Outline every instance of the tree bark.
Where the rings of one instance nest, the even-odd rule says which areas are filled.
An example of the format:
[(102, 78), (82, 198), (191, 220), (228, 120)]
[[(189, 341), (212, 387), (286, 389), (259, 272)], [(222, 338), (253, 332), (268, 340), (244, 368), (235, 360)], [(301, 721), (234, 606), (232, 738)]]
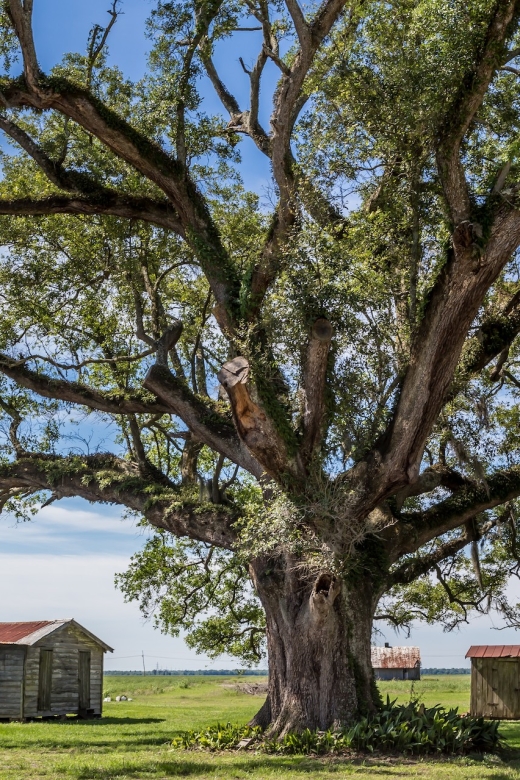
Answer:
[(312, 575), (298, 568), (298, 561), (286, 559), (276, 561), (255, 561), (251, 566), (253, 581), (266, 613), (269, 666), (269, 683), (267, 700), (251, 723), (266, 728), (269, 736), (280, 737), (295, 731), (337, 728), (352, 722), (361, 715), (376, 710), (380, 702), (373, 676), (370, 655), (372, 623), (377, 599), (370, 579), (364, 575), (349, 583), (325, 571)]

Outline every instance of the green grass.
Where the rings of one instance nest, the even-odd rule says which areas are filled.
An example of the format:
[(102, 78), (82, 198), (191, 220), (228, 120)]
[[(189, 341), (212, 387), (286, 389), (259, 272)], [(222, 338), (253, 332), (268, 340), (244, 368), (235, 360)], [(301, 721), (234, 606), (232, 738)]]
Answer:
[[(198, 780), (339, 780), (346, 777), (361, 780), (397, 780), (402, 777), (429, 780), (508, 780), (520, 777), (520, 723), (504, 724), (503, 730), (512, 752), (501, 759), (496, 757), (472, 757), (451, 760), (369, 759), (358, 761), (284, 757), (238, 753), (215, 755), (210, 753), (173, 751), (170, 744), (173, 736), (180, 731), (199, 728), (218, 721), (246, 722), (260, 706), (262, 699), (224, 686), (237, 682), (237, 678), (193, 677), (110, 677), (105, 678), (105, 692), (110, 695), (124, 694), (133, 697), (133, 702), (106, 703), (103, 719), (96, 721), (37, 722), (26, 724), (0, 724), (0, 780), (163, 780), (182, 777)], [(427, 678), (414, 685), (413, 691), (426, 705), (438, 703), (467, 710), (469, 698), (469, 676)], [(410, 698), (411, 684), (402, 682), (381, 683), (382, 694), (405, 702)]]

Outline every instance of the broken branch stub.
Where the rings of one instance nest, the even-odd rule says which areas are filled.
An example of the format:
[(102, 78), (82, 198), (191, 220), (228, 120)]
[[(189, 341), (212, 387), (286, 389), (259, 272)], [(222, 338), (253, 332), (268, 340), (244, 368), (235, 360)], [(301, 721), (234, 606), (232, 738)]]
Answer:
[(218, 374), (218, 378), (220, 382), (226, 389), (234, 387), (237, 383), (245, 384), (248, 380), (250, 371), (249, 364), (246, 358), (239, 356), (226, 363)]
[(183, 325), (181, 321), (176, 321), (166, 329), (156, 343), (157, 349), (157, 355), (156, 357), (157, 363), (163, 366), (168, 366), (168, 354), (178, 341), (182, 333)]
[(250, 372), (249, 362), (243, 356), (239, 356), (224, 364), (217, 376), (219, 381), (226, 391), (228, 395), (237, 431), (240, 438), (261, 464), (267, 473), (278, 478), (288, 467), (288, 457), (285, 445), (274, 425), (265, 412), (252, 398), (246, 385)]

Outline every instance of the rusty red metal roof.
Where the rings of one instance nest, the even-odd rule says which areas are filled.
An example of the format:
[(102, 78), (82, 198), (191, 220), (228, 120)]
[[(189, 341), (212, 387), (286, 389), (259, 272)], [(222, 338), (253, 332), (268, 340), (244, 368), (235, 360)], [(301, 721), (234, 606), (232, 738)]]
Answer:
[(51, 634), (58, 629), (66, 625), (70, 627), (73, 631), (79, 631), (101, 646), (106, 651), (114, 652), (112, 648), (74, 620), (75, 619), (67, 619), (65, 620), (43, 621), (9, 622), (0, 622), (0, 645), (7, 644), (32, 645)]
[(471, 646), (467, 652), (465, 658), (512, 658), (520, 657), (520, 645), (483, 645), (479, 646)]
[(35, 632), (54, 624), (55, 621), (31, 621), (29, 622), (8, 622), (0, 623), (0, 644), (9, 644), (16, 643), (20, 640), (27, 637)]
[(371, 660), (373, 668), (384, 669), (399, 669), (406, 668), (410, 669), (415, 667), (420, 666), (420, 647), (402, 646), (404, 647), (371, 647)]

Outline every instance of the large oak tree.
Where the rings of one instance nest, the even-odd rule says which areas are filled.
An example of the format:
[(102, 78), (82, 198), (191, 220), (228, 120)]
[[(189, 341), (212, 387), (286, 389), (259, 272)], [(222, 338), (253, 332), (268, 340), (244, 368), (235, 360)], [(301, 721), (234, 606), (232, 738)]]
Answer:
[[(156, 0), (148, 28), (152, 43), (149, 74), (135, 85), (107, 63), (106, 48), (121, 7), (113, 2), (107, 27), (93, 26), (85, 54), (69, 55), (47, 75), (39, 67), (32, 26), (33, 0), (6, 0), (2, 14), (4, 74), (0, 82), (0, 127), (6, 139), (0, 195), (1, 293), (0, 401), (4, 439), (0, 478), (3, 506), (23, 516), (27, 503), (72, 496), (124, 506), (158, 529), (158, 537), (123, 583), (130, 598), (143, 586), (148, 609), (168, 570), (175, 582), (162, 618), (174, 628), (210, 610), (193, 642), (255, 656), (264, 630), (269, 660), (269, 695), (256, 720), (277, 735), (296, 728), (338, 725), (378, 706), (369, 657), (374, 617), (404, 624), (417, 617), (455, 623), (471, 608), (500, 607), (511, 624), (517, 615), (504, 596), (508, 575), (518, 567), (516, 498), (520, 495), (517, 378), (520, 289), (516, 254), (520, 241), (519, 183), (520, 59), (517, 0), (354, 0), (330, 0), (303, 8), (294, 0)], [(240, 155), (248, 143), (271, 164), (272, 189), (261, 198), (243, 188)], [(110, 451), (78, 449), (77, 433), (111, 422)], [(223, 109), (213, 116), (204, 107), (211, 89)], [(225, 82), (220, 67), (236, 63), (234, 77)], [(210, 611), (225, 602), (226, 616)], [(247, 82), (249, 100), (237, 99)]]

